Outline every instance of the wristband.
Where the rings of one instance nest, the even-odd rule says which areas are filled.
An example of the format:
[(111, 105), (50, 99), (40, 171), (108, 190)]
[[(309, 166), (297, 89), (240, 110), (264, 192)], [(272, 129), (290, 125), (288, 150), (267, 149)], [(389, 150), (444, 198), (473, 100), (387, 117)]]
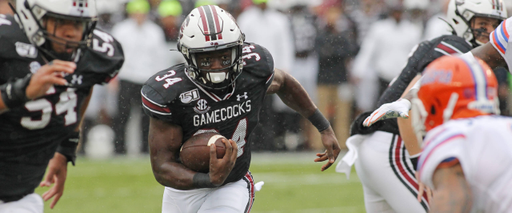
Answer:
[(11, 109), (22, 106), (24, 104), (29, 100), (26, 96), (26, 89), (30, 82), (32, 74), (28, 74), (28, 75), (22, 78), (16, 79), (11, 79), (6, 83), (0, 86), (0, 90), (3, 102), (10, 109)]
[(322, 114), (317, 108), (314, 113), (310, 116), (309, 115), (308, 119), (318, 130), (320, 132), (329, 128), (330, 127), (330, 123), (329, 122)]
[(196, 173), (193, 177), (193, 185), (197, 188), (214, 188), (215, 186), (211, 181), (208, 173)]
[(73, 132), (62, 142), (61, 142), (57, 148), (57, 152), (63, 155), (67, 158), (67, 161), (72, 163), (73, 166), (75, 166), (76, 154), (76, 149), (78, 145), (80, 137), (80, 133), (78, 132)]
[(421, 152), (417, 154), (409, 157), (409, 159), (410, 159), (414, 169), (417, 171), (417, 166), (419, 158), (421, 154)]

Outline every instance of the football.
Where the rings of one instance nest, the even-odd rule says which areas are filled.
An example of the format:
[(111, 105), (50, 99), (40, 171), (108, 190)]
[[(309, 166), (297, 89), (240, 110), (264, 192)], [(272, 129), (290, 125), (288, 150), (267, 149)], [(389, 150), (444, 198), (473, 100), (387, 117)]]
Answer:
[(215, 132), (208, 132), (194, 135), (190, 138), (182, 145), (180, 153), (180, 158), (183, 165), (192, 170), (198, 172), (209, 173), (210, 149), (210, 144), (215, 143), (217, 151), (217, 158), (219, 159), (223, 157), (225, 153), (225, 146), (222, 141), (225, 137)]

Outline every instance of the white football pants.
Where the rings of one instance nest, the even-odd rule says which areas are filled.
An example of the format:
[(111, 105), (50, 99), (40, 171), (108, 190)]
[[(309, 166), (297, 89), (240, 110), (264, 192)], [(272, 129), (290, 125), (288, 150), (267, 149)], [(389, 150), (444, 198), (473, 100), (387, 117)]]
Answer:
[(429, 211), (425, 193), (421, 203), (417, 201), (418, 187), (418, 183), (415, 177), (414, 168), (410, 162), (409, 155), (399, 135), (381, 131), (377, 131), (364, 140), (358, 148), (358, 157), (355, 163), (356, 171), (363, 185), (365, 205), (367, 212), (389, 213), (393, 212), (404, 213), (420, 213)]
[(254, 200), (254, 181), (249, 171), (241, 180), (227, 184), (217, 188), (207, 188), (188, 190), (180, 190), (168, 187), (165, 187), (163, 198), (162, 213), (243, 213), (249, 213), (252, 207)]
[(43, 213), (44, 209), (44, 204), (43, 200), (40, 195), (36, 194), (37, 193), (33, 193), (28, 195), (17, 201), (10, 202), (6, 203), (1, 203), (0, 201), (0, 213)]

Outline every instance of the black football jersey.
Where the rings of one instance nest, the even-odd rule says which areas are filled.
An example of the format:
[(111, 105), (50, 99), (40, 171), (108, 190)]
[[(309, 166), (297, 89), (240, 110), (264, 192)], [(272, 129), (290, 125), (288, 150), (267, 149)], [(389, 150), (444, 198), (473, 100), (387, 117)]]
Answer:
[[(58, 145), (72, 133), (79, 123), (80, 119), (79, 114), (81, 105), (89, 93), (93, 85), (109, 82), (115, 76), (122, 65), (124, 60), (123, 52), (119, 43), (110, 35), (99, 30), (95, 30), (90, 48), (83, 49), (77, 61), (77, 67), (74, 73), (64, 76), (70, 86), (54, 86), (47, 91), (45, 96), (27, 102), (24, 106), (12, 109), (0, 115), (0, 169), (0, 196), (31, 192), (36, 188), (44, 173), (49, 160), (53, 157)], [(30, 73), (34, 73), (42, 66), (46, 64), (41, 52), (30, 42), (25, 34), (13, 17), (0, 15), (0, 84), (4, 84), (11, 78), (21, 78)]]
[(249, 136), (258, 123), (259, 112), (268, 88), (273, 80), (274, 70), (272, 57), (266, 49), (256, 44), (246, 43), (243, 48), (243, 55), (244, 65), (241, 73), (229, 91), (225, 95), (219, 96), (202, 87), (188, 76), (185, 64), (179, 64), (156, 74), (147, 81), (142, 89), (143, 108), (148, 115), (163, 121), (181, 126), (183, 131), (183, 143), (190, 138), (193, 134), (210, 131), (215, 131), (226, 137), (235, 141), (238, 146), (238, 156), (235, 166), (225, 182), (227, 183), (239, 180), (247, 173), (251, 158)]
[[(418, 44), (409, 58), (407, 63), (398, 77), (384, 92), (378, 100), (378, 106), (398, 100), (409, 84), (417, 75), (422, 73), (426, 66), (436, 59), (444, 55), (461, 54), (469, 51), (473, 48), (466, 40), (460, 37), (452, 35), (444, 35), (429, 41), (425, 41)], [(385, 120), (386, 125), (378, 124), (384, 122), (384, 121), (380, 121), (368, 128), (362, 127), (363, 118), (355, 118), (355, 122), (352, 126), (351, 135), (361, 133), (368, 134), (378, 130), (399, 134), (398, 125), (396, 119)], [(366, 117), (368, 113), (360, 115)]]
[(417, 45), (417, 47), (409, 58), (406, 65), (398, 77), (385, 91), (378, 101), (378, 106), (387, 103), (395, 101), (399, 99), (406, 88), (416, 75), (422, 73), (426, 66), (436, 59), (444, 55), (461, 54), (469, 51), (473, 48), (466, 40), (460, 37), (452, 35), (444, 35), (429, 41), (425, 41)]

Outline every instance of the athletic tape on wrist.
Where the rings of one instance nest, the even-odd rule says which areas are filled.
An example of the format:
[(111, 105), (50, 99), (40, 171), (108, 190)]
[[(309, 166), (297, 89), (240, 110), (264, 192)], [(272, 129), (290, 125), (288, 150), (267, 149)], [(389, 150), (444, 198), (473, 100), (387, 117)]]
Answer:
[(3, 102), (10, 109), (11, 109), (22, 106), (23, 105), (29, 100), (26, 96), (26, 89), (29, 83), (31, 78), (31, 73), (23, 78), (17, 79), (11, 79), (6, 83), (0, 86), (0, 90)]
[(79, 143), (80, 136), (80, 132), (74, 132), (68, 136), (69, 137), (62, 142), (61, 142), (57, 148), (57, 152), (63, 155), (67, 158), (67, 161), (72, 163), (73, 166), (75, 166), (76, 156), (76, 150)]
[(210, 179), (209, 174), (205, 173), (196, 173), (193, 178), (193, 185), (197, 188), (214, 188), (215, 186), (216, 185), (212, 184)]
[(329, 122), (322, 114), (317, 108), (313, 114), (314, 115), (309, 116), (308, 119), (318, 130), (320, 132), (329, 128), (330, 127), (330, 123)]

